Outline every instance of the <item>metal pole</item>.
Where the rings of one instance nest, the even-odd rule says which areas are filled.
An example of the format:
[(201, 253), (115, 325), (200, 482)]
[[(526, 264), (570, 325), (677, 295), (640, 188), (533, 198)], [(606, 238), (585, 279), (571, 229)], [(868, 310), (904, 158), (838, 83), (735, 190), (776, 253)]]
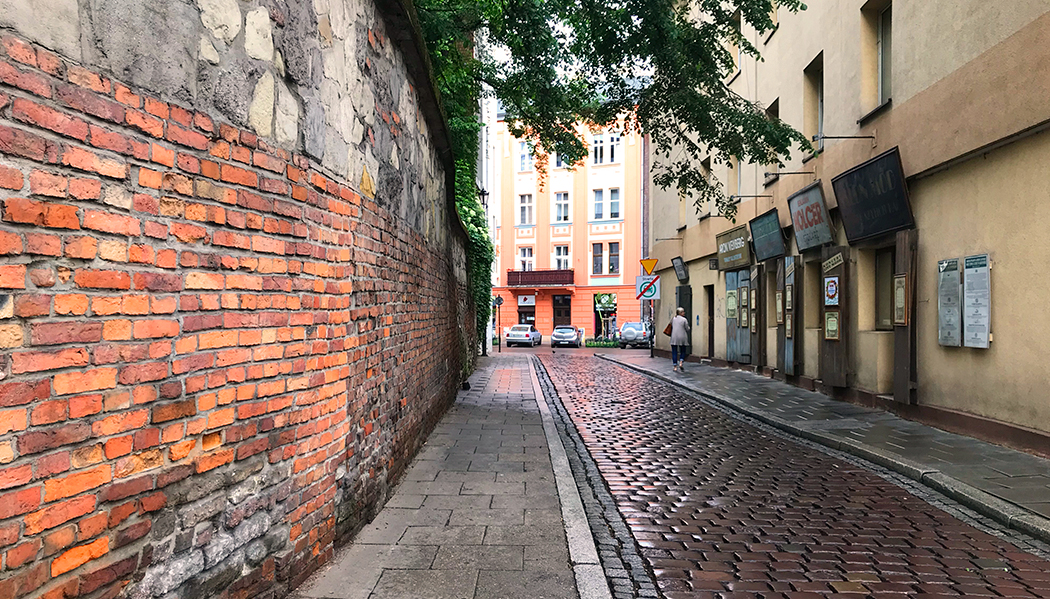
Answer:
[(655, 357), (654, 353), (656, 332), (655, 327), (656, 327), (654, 307), (654, 300), (650, 299), (649, 302), (651, 327), (650, 336), (650, 357), (651, 359)]
[(502, 333), (500, 313), (500, 306), (498, 303), (497, 308), (497, 326), (496, 324), (497, 332), (497, 337), (498, 353), (502, 353)]

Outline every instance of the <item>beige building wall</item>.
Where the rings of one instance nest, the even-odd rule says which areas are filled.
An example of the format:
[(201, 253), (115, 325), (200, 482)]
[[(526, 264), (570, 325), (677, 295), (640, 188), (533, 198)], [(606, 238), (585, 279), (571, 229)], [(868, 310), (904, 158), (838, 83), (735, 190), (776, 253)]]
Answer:
[[(919, 237), (916, 324), (918, 328), (918, 402), (1050, 432), (1050, 403), (1045, 400), (1043, 370), (1036, 361), (1050, 350), (1050, 323), (1038, 303), (1048, 290), (1034, 268), (1050, 259), (1050, 235), (1046, 235), (1050, 170), (1050, 139), (1042, 131), (1050, 121), (1050, 3), (1042, 0), (991, 3), (980, 0), (897, 1), (892, 3), (891, 102), (879, 108), (875, 16), (889, 2), (852, 0), (812, 3), (802, 14), (778, 13), (779, 28), (772, 33), (743, 32), (763, 53), (764, 62), (745, 59), (728, 83), (734, 91), (767, 107), (776, 102), (782, 120), (811, 136), (819, 128), (828, 136), (875, 136), (870, 139), (825, 140), (816, 156), (796, 151), (779, 171), (812, 173), (766, 177), (773, 167), (745, 164), (736, 169), (712, 156), (712, 176), (724, 183), (727, 194), (773, 196), (741, 199), (736, 224), (776, 207), (792, 254), (796, 255), (787, 197), (819, 178), (836, 231), (836, 245), (847, 245), (831, 184), (833, 177), (894, 147), (899, 146)], [(717, 217), (687, 213), (675, 192), (651, 187), (652, 253), (666, 267), (676, 255), (690, 262), (694, 303), (704, 301), (703, 284), (715, 284), (715, 357), (725, 358), (724, 275), (707, 270), (707, 261), (715, 256), (715, 235), (736, 225)], [(936, 261), (987, 252), (992, 256), (992, 347), (988, 350), (942, 347), (937, 344)], [(891, 393), (893, 386), (893, 331), (875, 331), (874, 278), (875, 249), (894, 243), (891, 235), (852, 248), (847, 300), (853, 315), (848, 340), (853, 388), (877, 394)], [(810, 298), (819, 301), (819, 253), (807, 252), (802, 284), (806, 300), (800, 339), (804, 376), (819, 380), (822, 321)], [(769, 314), (765, 359), (756, 355), (758, 366), (776, 367), (775, 319)], [(817, 126), (812, 72), (821, 64), (824, 98), (822, 128)], [(665, 321), (667, 309), (658, 311), (658, 327)]]

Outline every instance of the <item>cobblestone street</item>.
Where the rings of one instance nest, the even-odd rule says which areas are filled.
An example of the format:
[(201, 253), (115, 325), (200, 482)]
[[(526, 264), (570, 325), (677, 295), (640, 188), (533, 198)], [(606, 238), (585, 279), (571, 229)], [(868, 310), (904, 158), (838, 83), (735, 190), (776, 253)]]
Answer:
[(868, 469), (736, 419), (671, 386), (592, 357), (557, 354), (539, 357), (664, 595), (670, 599), (707, 598), (910, 597), (1050, 597), (1050, 563), (935, 507)]

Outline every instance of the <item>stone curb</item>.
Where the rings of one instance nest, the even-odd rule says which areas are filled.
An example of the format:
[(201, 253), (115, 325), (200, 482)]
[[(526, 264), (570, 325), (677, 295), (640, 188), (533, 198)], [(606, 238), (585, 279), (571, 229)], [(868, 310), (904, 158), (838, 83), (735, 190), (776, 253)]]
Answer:
[(548, 445), (562, 512), (570, 559), (573, 569), (578, 593), (581, 599), (612, 599), (612, 594), (602, 566), (579, 491), (577, 487), (565, 449), (538, 379), (533, 356), (529, 358), (530, 376)]
[(1050, 543), (1050, 520), (1015, 504), (1005, 501), (955, 478), (894, 453), (870, 445), (838, 438), (821, 431), (810, 430), (794, 423), (769, 414), (726, 396), (706, 390), (692, 388), (680, 381), (655, 371), (602, 354), (594, 354), (599, 358), (698, 394), (773, 427), (830, 448), (859, 457), (886, 468), (933, 489), (969, 508), (1005, 526), (1044, 541)]

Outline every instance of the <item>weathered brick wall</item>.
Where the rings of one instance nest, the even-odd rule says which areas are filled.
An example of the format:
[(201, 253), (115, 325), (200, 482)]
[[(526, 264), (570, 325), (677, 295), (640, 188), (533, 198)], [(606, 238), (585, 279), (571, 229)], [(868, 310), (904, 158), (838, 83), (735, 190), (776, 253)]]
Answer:
[[(334, 542), (353, 534), (375, 511), (456, 392), (473, 334), (466, 293), (464, 237), (448, 201), (440, 121), (410, 56), (386, 37), (389, 26), (406, 21), (363, 1), (274, 2), (118, 0), (65, 0), (40, 0), (0, 15), (0, 23), (16, 28), (0, 33), (0, 426), (0, 597), (280, 597), (332, 556)], [(193, 65), (182, 64), (186, 54), (162, 45), (173, 40), (192, 47)], [(158, 31), (128, 30), (146, 10)], [(240, 68), (242, 82), (218, 84)], [(119, 21), (124, 29), (106, 29), (107, 19)], [(122, 47), (139, 58), (115, 55)]]

